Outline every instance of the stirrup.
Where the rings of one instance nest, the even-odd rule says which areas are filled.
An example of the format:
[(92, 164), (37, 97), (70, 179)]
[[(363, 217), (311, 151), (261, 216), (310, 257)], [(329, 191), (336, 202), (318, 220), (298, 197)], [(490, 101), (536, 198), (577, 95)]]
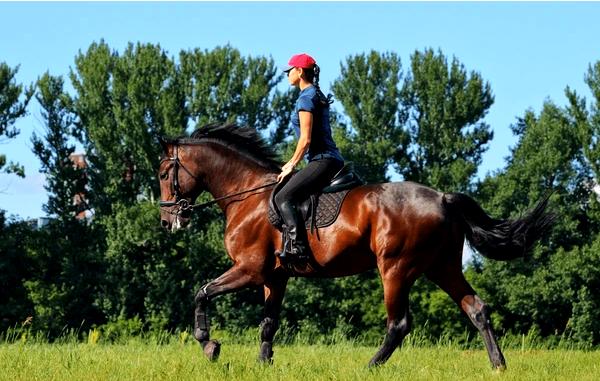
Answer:
[(300, 251), (294, 244), (291, 240), (286, 241), (288, 242), (284, 242), (282, 251), (275, 251), (275, 255), (280, 258), (281, 261), (286, 263), (293, 262), (307, 262), (310, 258), (310, 254), (307, 252), (311, 249), (304, 249), (301, 254), (297, 253)]
[(305, 261), (309, 259), (310, 257), (308, 244), (304, 245), (304, 249), (302, 250), (297, 246), (292, 243), (291, 248), (291, 254), (293, 258), (299, 261)]

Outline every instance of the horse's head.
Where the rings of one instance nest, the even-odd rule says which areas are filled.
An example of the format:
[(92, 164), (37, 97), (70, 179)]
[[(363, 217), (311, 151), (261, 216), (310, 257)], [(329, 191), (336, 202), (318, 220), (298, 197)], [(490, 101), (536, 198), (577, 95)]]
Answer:
[(201, 192), (201, 183), (198, 177), (198, 169), (196, 164), (192, 158), (192, 153), (186, 147), (181, 145), (176, 141), (166, 141), (162, 139), (160, 140), (164, 155), (160, 162), (158, 174), (161, 196), (160, 206), (161, 226), (172, 231), (179, 229), (188, 225), (191, 217), (191, 209), (188, 207), (193, 204), (196, 198)]
[(167, 141), (160, 139), (163, 155), (158, 172), (161, 194), (161, 226), (171, 230), (175, 230), (190, 224), (191, 208), (197, 196), (204, 190), (209, 191), (216, 201), (228, 198), (238, 190), (240, 183), (250, 189), (265, 183), (265, 176), (272, 178), (281, 171), (281, 164), (276, 160), (277, 156), (254, 128), (246, 127), (239, 127), (233, 124), (218, 125), (214, 124), (199, 128), (189, 136)]

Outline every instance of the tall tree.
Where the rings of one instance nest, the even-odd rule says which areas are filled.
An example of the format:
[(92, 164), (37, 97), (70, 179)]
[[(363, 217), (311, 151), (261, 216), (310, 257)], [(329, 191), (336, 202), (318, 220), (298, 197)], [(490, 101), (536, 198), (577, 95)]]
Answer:
[(210, 123), (221, 122), (234, 122), (252, 127), (258, 130), (263, 130), (267, 128), (273, 119), (271, 104), (275, 87), (282, 75), (277, 76), (277, 71), (273, 60), (262, 57), (243, 57), (237, 49), (227, 45), (210, 50), (195, 49), (191, 51), (181, 51), (180, 56), (181, 72), (184, 78), (187, 104), (190, 116), (195, 120), (197, 127)]
[(600, 299), (588, 291), (600, 286), (600, 274), (596, 269), (600, 211), (595, 186), (595, 144), (599, 133), (592, 128), (593, 119), (586, 108), (584, 100), (567, 87), (566, 93), (569, 104), (565, 107), (559, 107), (549, 100), (545, 102), (539, 116), (529, 110), (512, 128), (518, 140), (504, 169), (486, 178), (479, 187), (479, 198), (485, 202), (485, 207), (498, 217), (516, 217), (549, 191), (554, 191), (550, 200), (553, 211), (559, 215), (551, 236), (538, 246), (531, 257), (510, 263), (484, 262), (476, 275), (476, 281), (488, 296), (501, 319), (503, 328), (518, 333), (534, 330), (544, 335), (563, 334), (570, 336), (587, 345), (597, 344), (600, 339), (600, 326), (594, 323), (599, 317), (595, 306), (599, 305)]
[(585, 81), (589, 88), (593, 96), (589, 113), (584, 100), (580, 98), (573, 91), (567, 90), (567, 95), (571, 103), (570, 112), (578, 123), (586, 123), (589, 125), (588, 134), (584, 135), (585, 141), (585, 155), (588, 163), (592, 169), (596, 184), (598, 184), (600, 177), (600, 141), (597, 136), (600, 136), (600, 61), (597, 61), (594, 65), (590, 65), (585, 76)]
[(454, 57), (449, 65), (441, 50), (435, 53), (431, 48), (422, 52), (416, 51), (411, 57), (411, 70), (405, 79), (401, 95), (402, 107), (409, 116), (407, 123), (410, 140), (408, 150), (399, 151), (395, 158), (397, 170), (408, 180), (419, 182), (446, 191), (467, 191), (481, 161), (481, 156), (492, 137), (493, 133), (483, 119), (494, 100), (490, 86), (476, 71), (468, 74), (464, 66)]
[(44, 206), (45, 211), (53, 217), (52, 221), (43, 229), (36, 232), (37, 243), (28, 246), (27, 253), (32, 264), (30, 273), (25, 285), (35, 308), (34, 325), (44, 331), (51, 337), (57, 335), (66, 327), (86, 327), (102, 321), (102, 315), (94, 303), (103, 271), (96, 248), (96, 236), (93, 228), (77, 218), (79, 204), (75, 197), (81, 197), (86, 191), (83, 169), (75, 165), (71, 158), (75, 148), (69, 141), (72, 136), (72, 127), (73, 115), (69, 112), (70, 100), (63, 90), (64, 83), (62, 77), (54, 77), (46, 73), (38, 81), (36, 99), (41, 107), (47, 135), (40, 137), (34, 135), (32, 139), (34, 152), (41, 161), (41, 172), (45, 174), (47, 183), (45, 187), (49, 195), (48, 201)]
[(408, 137), (402, 128), (405, 121), (405, 115), (398, 107), (400, 100), (401, 60), (395, 53), (381, 53), (372, 50), (369, 54), (361, 54), (347, 57), (345, 63), (340, 64), (341, 76), (333, 82), (332, 89), (335, 96), (340, 102), (348, 119), (339, 121), (336, 139), (343, 154), (350, 160), (354, 161), (359, 171), (368, 182), (379, 182), (388, 180), (387, 171), (394, 156), (403, 151), (408, 141)]
[[(26, 114), (26, 107), (32, 96), (34, 91), (33, 87), (24, 90), (22, 85), (16, 83), (15, 77), (19, 67), (13, 68), (9, 67), (6, 63), (0, 61), (0, 141), (11, 139), (17, 136), (19, 132), (14, 126), (16, 120)], [(8, 163), (5, 155), (0, 153), (0, 170), (6, 173), (14, 173), (23, 178), (25, 175), (23, 166), (13, 162)], [(21, 95), (25, 95), (21, 101)]]
[(33, 149), (34, 154), (40, 159), (41, 165), (40, 172), (45, 174), (47, 183), (45, 187), (48, 193), (48, 201), (43, 207), (46, 213), (64, 222), (75, 218), (83, 203), (75, 203), (76, 196), (82, 196), (86, 191), (85, 187), (86, 181), (83, 168), (75, 165), (71, 157), (75, 150), (75, 145), (68, 140), (73, 136), (73, 124), (74, 116), (69, 112), (70, 100), (63, 90), (64, 82), (61, 77), (53, 77), (47, 72), (37, 81), (38, 90), (35, 97), (42, 108), (42, 116), (46, 125), (46, 134), (43, 138), (38, 136), (34, 133), (32, 137)]
[[(27, 276), (31, 265), (26, 256), (26, 248), (32, 234), (32, 226), (22, 221), (6, 220), (5, 211), (0, 209), (0, 328), (1, 332), (23, 321), (32, 314), (33, 307), (23, 283)], [(33, 93), (33, 89), (27, 89), (23, 92), (23, 86), (16, 83), (15, 77), (19, 66), (13, 69), (4, 62), (0, 62), (0, 143), (13, 138), (17, 136), (19, 132), (14, 125), (17, 119), (26, 114), (26, 107)], [(14, 173), (22, 178), (25, 174), (23, 166), (11, 161), (7, 163), (6, 155), (0, 153), (0, 171), (7, 173)]]
[(515, 217), (530, 207), (548, 192), (555, 191), (553, 207), (558, 208), (562, 218), (552, 242), (554, 247), (568, 247), (581, 241), (582, 236), (589, 233), (589, 229), (581, 230), (584, 226), (578, 222), (586, 218), (587, 212), (584, 208), (590, 196), (590, 178), (589, 167), (585, 164), (582, 139), (587, 125), (580, 125), (570, 118), (566, 110), (559, 107), (550, 101), (546, 101), (539, 116), (529, 109), (512, 127), (513, 132), (519, 139), (515, 147), (511, 149), (511, 155), (504, 170), (486, 178), (479, 186), (479, 198), (485, 201), (486, 208), (493, 214), (500, 217)]
[(110, 214), (111, 206), (116, 202), (133, 203), (139, 195), (152, 199), (158, 195), (158, 185), (154, 178), (160, 155), (160, 147), (157, 143), (160, 136), (182, 134), (187, 124), (187, 117), (182, 82), (174, 63), (158, 45), (144, 44), (130, 44), (122, 55), (111, 51), (106, 43), (93, 43), (85, 54), (81, 53), (76, 57), (75, 68), (70, 74), (76, 93), (72, 107), (78, 118), (78, 124), (90, 167), (89, 176), (92, 189), (91, 202), (100, 215)]

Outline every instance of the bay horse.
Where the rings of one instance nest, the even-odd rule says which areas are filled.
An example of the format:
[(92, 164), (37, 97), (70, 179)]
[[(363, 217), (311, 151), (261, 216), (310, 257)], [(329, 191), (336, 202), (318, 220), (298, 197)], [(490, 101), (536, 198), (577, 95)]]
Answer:
[(462, 253), (465, 238), (481, 254), (494, 260), (509, 260), (526, 255), (535, 243), (552, 225), (553, 215), (546, 212), (547, 197), (528, 213), (516, 220), (500, 220), (492, 218), (469, 196), (458, 193), (444, 193), (413, 182), (398, 182), (363, 185), (350, 190), (343, 203), (337, 222), (315, 234), (309, 234), (309, 242), (317, 267), (291, 273), (273, 253), (282, 246), (282, 234), (269, 223), (267, 215), (270, 194), (282, 165), (255, 129), (233, 125), (209, 125), (192, 132), (192, 136), (160, 141), (164, 152), (159, 166), (161, 226), (174, 231), (189, 224), (192, 210), (205, 205), (194, 205), (195, 199), (204, 191), (209, 192), (225, 216), (224, 246), (234, 265), (218, 278), (203, 285), (196, 295), (194, 334), (208, 359), (215, 360), (220, 354), (220, 344), (210, 338), (208, 308), (212, 298), (252, 286), (264, 286), (264, 318), (260, 324), (260, 338), (259, 361), (271, 363), (273, 355), (272, 344), (288, 279), (292, 276), (317, 277), (351, 276), (377, 267), (383, 284), (384, 302), (387, 314), (387, 329), (382, 345), (370, 361), (369, 366), (385, 363), (411, 330), (411, 316), (409, 312), (409, 290), (417, 278), (424, 275), (448, 294), (464, 312), (481, 334), (493, 368), (504, 369), (506, 365), (490, 322), (490, 313), (486, 305), (465, 279), (462, 272)]

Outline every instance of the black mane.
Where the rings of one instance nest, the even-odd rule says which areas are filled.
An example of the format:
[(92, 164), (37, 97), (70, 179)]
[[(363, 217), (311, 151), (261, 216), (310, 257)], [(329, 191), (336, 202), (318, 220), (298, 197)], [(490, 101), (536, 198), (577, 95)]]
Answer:
[(281, 163), (278, 159), (278, 155), (273, 150), (254, 128), (243, 126), (239, 126), (235, 124), (208, 124), (197, 129), (188, 137), (180, 137), (174, 140), (175, 143), (182, 144), (197, 144), (209, 139), (216, 141), (249, 158), (266, 168), (278, 171), (281, 169)]

